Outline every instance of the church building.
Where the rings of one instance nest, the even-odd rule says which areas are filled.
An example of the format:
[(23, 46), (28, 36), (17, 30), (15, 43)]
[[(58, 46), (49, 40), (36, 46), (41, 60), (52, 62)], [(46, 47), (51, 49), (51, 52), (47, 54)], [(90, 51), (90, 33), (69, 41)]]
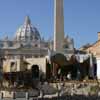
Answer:
[[(64, 23), (63, 4), (63, 0), (54, 0), (54, 39), (49, 41), (50, 40), (46, 40), (42, 38), (41, 39), (41, 34), (37, 28), (34, 25), (33, 26), (31, 21), (28, 15), (27, 17), (26, 15), (24, 23), (18, 28), (13, 39), (11, 39), (7, 36), (2, 40), (0, 40), (0, 57), (3, 58), (3, 62), (1, 66), (3, 67), (3, 72), (7, 73), (10, 72), (15, 72), (24, 71), (28, 69), (31, 69), (33, 65), (37, 65), (39, 66), (39, 70), (40, 72), (42, 71), (45, 75), (47, 71), (46, 65), (47, 63), (47, 59), (50, 59), (51, 61), (50, 57), (56, 54), (62, 53), (60, 54), (62, 54), (68, 59), (72, 58), (71, 57), (75, 52), (74, 47), (74, 43), (73, 39), (68, 36), (69, 35), (65, 36), (64, 27)], [(62, 60), (63, 59), (59, 60), (62, 61)], [(53, 70), (54, 72), (54, 69)]]

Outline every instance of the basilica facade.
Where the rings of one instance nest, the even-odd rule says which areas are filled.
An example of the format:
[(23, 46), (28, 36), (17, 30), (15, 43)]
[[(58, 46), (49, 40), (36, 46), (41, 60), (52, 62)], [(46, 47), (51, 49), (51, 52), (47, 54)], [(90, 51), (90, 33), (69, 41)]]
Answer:
[[(29, 17), (30, 16), (26, 16), (25, 19), (24, 24), (19, 27), (19, 30), (18, 28), (15, 34), (15, 36), (11, 41), (8, 36), (4, 37), (4, 39), (2, 40), (0, 40), (0, 54), (1, 58), (3, 58), (6, 60), (3, 60), (3, 68), (4, 72), (10, 72), (11, 70), (16, 72), (17, 71), (25, 70), (25, 64), (23, 68), (22, 65), (22, 60), (31, 63), (30, 66), (32, 66), (32, 64), (36, 64), (40, 63), (39, 64), (42, 68), (42, 70), (44, 65), (45, 67), (45, 60), (46, 56), (49, 56), (49, 53), (54, 53), (55, 51), (53, 49), (53, 40), (45, 40), (41, 38), (41, 35), (36, 27), (33, 26)], [(63, 48), (63, 54), (65, 54), (65, 55), (74, 53), (74, 46), (73, 39), (72, 39), (67, 36), (64, 38), (63, 45), (64, 43)], [(43, 61), (44, 63), (44, 64), (42, 63)], [(33, 59), (35, 60), (32, 60)]]

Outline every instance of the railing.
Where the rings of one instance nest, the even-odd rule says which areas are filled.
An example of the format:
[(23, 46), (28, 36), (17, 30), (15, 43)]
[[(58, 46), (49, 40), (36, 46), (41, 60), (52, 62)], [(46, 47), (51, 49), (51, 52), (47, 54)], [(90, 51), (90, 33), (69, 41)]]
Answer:
[(100, 100), (100, 96), (94, 95), (84, 96), (86, 95), (68, 95), (64, 96), (50, 97), (30, 97), (28, 93), (26, 91), (25, 97), (23, 98), (19, 98), (15, 97), (15, 93), (13, 93), (13, 97), (8, 99), (4, 98), (3, 95), (3, 93), (0, 98), (2, 100), (17, 100), (15, 99), (20, 100), (30, 100), (30, 98), (33, 100)]

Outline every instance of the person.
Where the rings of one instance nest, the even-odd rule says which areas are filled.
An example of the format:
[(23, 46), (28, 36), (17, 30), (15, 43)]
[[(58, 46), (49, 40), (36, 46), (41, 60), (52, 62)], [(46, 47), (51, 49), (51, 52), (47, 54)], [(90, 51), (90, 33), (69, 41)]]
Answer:
[(2, 87), (3, 78), (3, 74), (0, 70), (0, 87)]
[(58, 79), (60, 78), (61, 73), (61, 69), (59, 67), (57, 75)]

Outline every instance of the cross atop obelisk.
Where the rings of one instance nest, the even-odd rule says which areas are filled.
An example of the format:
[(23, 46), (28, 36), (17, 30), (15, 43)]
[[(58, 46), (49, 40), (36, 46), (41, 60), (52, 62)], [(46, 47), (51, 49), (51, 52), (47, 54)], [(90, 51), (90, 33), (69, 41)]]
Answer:
[(60, 52), (58, 53), (63, 52), (63, 48), (64, 36), (64, 21), (63, 8), (63, 0), (54, 0), (54, 51), (58, 52)]

